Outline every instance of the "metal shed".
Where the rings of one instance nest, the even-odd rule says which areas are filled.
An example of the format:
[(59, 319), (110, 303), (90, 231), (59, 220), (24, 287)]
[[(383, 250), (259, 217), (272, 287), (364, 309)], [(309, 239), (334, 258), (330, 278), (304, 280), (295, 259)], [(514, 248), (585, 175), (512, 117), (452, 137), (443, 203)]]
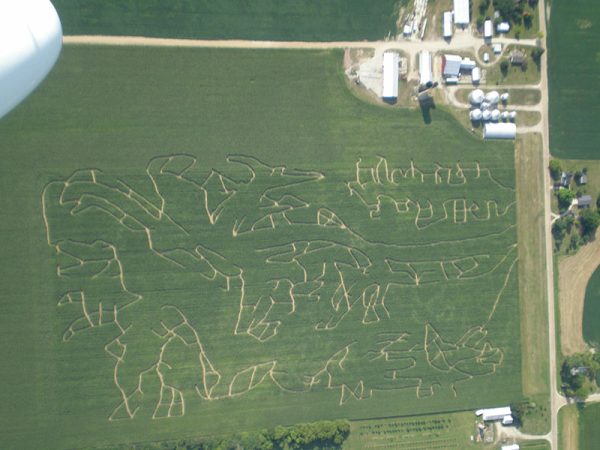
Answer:
[(516, 134), (517, 128), (514, 123), (486, 123), (484, 128), (483, 137), (486, 139), (516, 139)]
[(393, 100), (397, 99), (398, 95), (399, 64), (399, 55), (394, 52), (385, 52), (383, 55), (383, 87), (382, 98), (388, 100)]

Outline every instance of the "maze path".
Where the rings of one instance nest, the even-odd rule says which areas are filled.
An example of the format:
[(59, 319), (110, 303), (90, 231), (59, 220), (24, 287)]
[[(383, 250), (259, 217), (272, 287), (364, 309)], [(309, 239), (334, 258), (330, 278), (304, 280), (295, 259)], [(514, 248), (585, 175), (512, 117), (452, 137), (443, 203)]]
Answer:
[[(332, 183), (323, 172), (292, 170), (284, 166), (271, 166), (246, 155), (228, 156), (229, 170), (219, 171), (201, 166), (195, 156), (173, 155), (152, 158), (145, 171), (152, 189), (144, 194), (119, 178), (108, 176), (98, 169), (78, 170), (64, 180), (49, 182), (42, 194), (42, 210), (49, 245), (56, 251), (57, 278), (64, 287), (58, 305), (76, 315), (64, 331), (64, 342), (102, 327), (112, 327), (118, 333), (103, 349), (114, 361), (114, 381), (120, 400), (108, 420), (131, 419), (141, 410), (148, 387), (158, 383), (152, 419), (184, 416), (190, 396), (209, 402), (242, 396), (266, 382), (283, 391), (296, 393), (322, 389), (340, 391), (340, 404), (370, 399), (375, 391), (414, 389), (418, 399), (448, 388), (458, 396), (458, 385), (480, 376), (493, 375), (504, 360), (503, 350), (492, 345), (486, 328), (503, 298), (517, 260), (513, 224), (507, 219), (514, 208), (514, 189), (502, 184), (479, 162), (446, 166), (437, 163), (427, 172), (412, 162), (405, 168), (391, 168), (383, 156), (372, 165), (357, 161), (354, 180), (345, 183), (347, 190), (337, 203), (356, 198), (368, 214), (365, 220), (358, 215), (346, 219), (333, 202), (320, 200), (321, 183)], [(221, 291), (238, 299), (237, 315), (228, 318), (230, 338), (259, 348), (233, 367), (220, 368), (197, 320), (182, 304), (150, 304), (142, 288), (131, 288), (131, 274), (142, 260), (150, 263), (156, 257), (175, 275), (164, 283), (176, 283), (192, 275), (219, 286)], [(499, 284), (487, 314), (457, 339), (444, 338), (426, 318), (417, 332), (413, 322), (405, 330), (388, 331), (398, 325), (399, 289), (421, 289), (428, 286), (480, 282)], [(396, 216), (409, 215), (413, 223), (403, 242), (387, 242), (370, 239), (361, 231), (374, 223), (395, 223), (383, 205), (392, 205)], [(296, 330), (307, 334), (317, 346), (316, 356), (302, 368), (289, 369), (288, 355), (280, 354), (279, 343), (301, 338), (288, 335)], [(424, 233), (436, 227), (460, 227), (491, 223), (496, 227), (474, 237), (411, 243), (410, 233)], [(365, 327), (360, 339), (344, 344), (335, 338), (356, 327)], [(487, 253), (488, 243), (499, 241), (506, 244)], [(154, 326), (136, 318), (154, 314)]]

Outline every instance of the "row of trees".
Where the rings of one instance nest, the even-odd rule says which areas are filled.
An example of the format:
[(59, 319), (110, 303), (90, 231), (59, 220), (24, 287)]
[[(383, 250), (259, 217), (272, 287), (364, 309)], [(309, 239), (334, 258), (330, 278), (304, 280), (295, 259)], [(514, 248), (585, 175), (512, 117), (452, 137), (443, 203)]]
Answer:
[(300, 424), (290, 427), (279, 426), (272, 429), (265, 429), (255, 432), (241, 433), (233, 436), (212, 438), (206, 438), (194, 440), (182, 440), (174, 442), (135, 444), (125, 446), (121, 449), (140, 450), (295, 450), (299, 449), (322, 450), (335, 450), (340, 449), (342, 444), (350, 433), (350, 423), (344, 419), (335, 421), (324, 421), (312, 423)]
[[(479, 4), (479, 11), (478, 26), (483, 24), (483, 21), (487, 15), (490, 5), (493, 5), (494, 10), (500, 12), (500, 18), (495, 22), (503, 21), (507, 21), (514, 24), (523, 24), (526, 28), (530, 28), (533, 24), (534, 16), (532, 10), (538, 5), (538, 0), (481, 0)], [(526, 5), (529, 5), (530, 9), (526, 9)]]
[(561, 372), (562, 388), (565, 395), (582, 401), (597, 390), (597, 379), (600, 374), (600, 353), (587, 352), (568, 356), (563, 362), (561, 366)]

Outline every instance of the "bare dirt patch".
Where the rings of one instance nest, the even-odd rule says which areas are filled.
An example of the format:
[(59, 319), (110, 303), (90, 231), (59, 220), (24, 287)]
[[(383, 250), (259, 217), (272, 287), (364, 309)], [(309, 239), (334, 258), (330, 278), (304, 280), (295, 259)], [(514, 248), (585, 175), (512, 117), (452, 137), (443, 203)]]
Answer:
[(595, 240), (581, 249), (577, 254), (562, 259), (559, 264), (559, 294), (561, 337), (561, 350), (563, 354), (567, 355), (587, 350), (587, 345), (583, 338), (582, 329), (585, 292), (588, 281), (600, 263), (600, 232), (597, 232)]

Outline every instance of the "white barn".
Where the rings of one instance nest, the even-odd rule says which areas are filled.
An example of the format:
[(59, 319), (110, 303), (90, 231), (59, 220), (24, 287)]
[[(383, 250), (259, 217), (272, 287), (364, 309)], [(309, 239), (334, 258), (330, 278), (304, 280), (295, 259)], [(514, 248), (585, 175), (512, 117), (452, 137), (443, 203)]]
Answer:
[(468, 25), (470, 21), (469, 0), (454, 0), (454, 22), (455, 24), (463, 27)]
[(422, 51), (419, 55), (419, 66), (420, 84), (424, 85), (432, 81), (432, 58), (430, 52), (426, 51)]
[(520, 450), (520, 446), (517, 444), (513, 444), (511, 445), (505, 445), (501, 447), (501, 450)]
[(450, 78), (458, 77), (459, 76), (462, 60), (461, 56), (455, 55), (442, 55), (442, 73), (445, 78), (451, 77)]
[[(495, 421), (500, 420), (504, 421), (509, 416), (512, 423), (512, 412), (510, 407), (498, 407), (494, 408), (483, 409), (477, 410), (475, 414), (478, 416), (482, 416), (483, 421)], [(493, 127), (497, 127), (501, 125), (512, 125), (510, 124), (486, 124), (484, 128)], [(516, 133), (516, 126), (515, 131)]]
[(453, 23), (452, 12), (450, 11), (446, 11), (443, 15), (443, 37), (447, 39), (451, 38), (453, 34)]
[(492, 21), (489, 19), (484, 22), (484, 39), (489, 40), (491, 40), (493, 36), (493, 25)]
[[(485, 139), (515, 139), (516, 137), (517, 128), (515, 123), (504, 123), (487, 123), (485, 126), (483, 135)], [(496, 408), (492, 410), (480, 410), (483, 411), (495, 411), (492, 413), (487, 413), (488, 415), (484, 415), (484, 421), (489, 420), (502, 420), (503, 424), (512, 424), (512, 417), (509, 406), (508, 408)], [(509, 411), (503, 415), (503, 411)]]
[(399, 64), (399, 55), (394, 52), (385, 52), (383, 55), (383, 83), (382, 98), (386, 100), (393, 100), (397, 99), (398, 95)]

